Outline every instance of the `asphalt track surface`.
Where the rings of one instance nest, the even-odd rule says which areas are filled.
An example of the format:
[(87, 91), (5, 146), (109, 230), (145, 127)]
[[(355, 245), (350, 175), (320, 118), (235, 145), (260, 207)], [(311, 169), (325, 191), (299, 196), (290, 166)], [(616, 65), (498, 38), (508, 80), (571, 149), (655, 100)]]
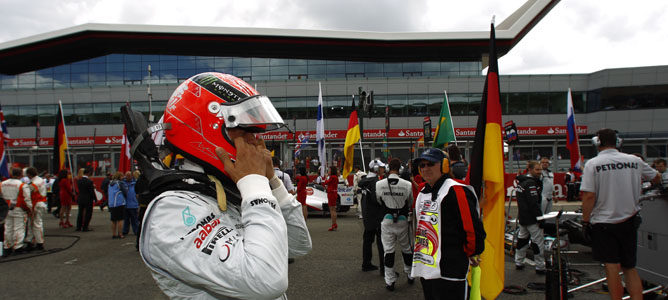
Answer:
[[(92, 232), (77, 232), (72, 228), (64, 229), (58, 228), (58, 220), (49, 214), (45, 219), (46, 252), (13, 255), (8, 258), (0, 258), (0, 299), (167, 299), (157, 287), (135, 248), (135, 236), (131, 234), (124, 239), (111, 239), (109, 211), (101, 212), (96, 206), (91, 224)], [(361, 272), (362, 223), (354, 209), (338, 216), (339, 231), (329, 232), (330, 219), (319, 214), (311, 214), (307, 221), (313, 242), (313, 251), (289, 265), (289, 287), (287, 294), (290, 299), (422, 299), (420, 283), (416, 280), (415, 284), (408, 285), (402, 270), (396, 267), (400, 274), (394, 293), (384, 289), (384, 281), (378, 271)], [(535, 274), (530, 265), (521, 271), (516, 271), (511, 257), (506, 255), (505, 285), (518, 285), (526, 288), (529, 282), (544, 282), (545, 276)], [(584, 283), (602, 277), (603, 269), (592, 261), (588, 248), (573, 245), (574, 249), (584, 252), (569, 255), (572, 262), (588, 264), (574, 267), (584, 273), (580, 278)], [(602, 292), (600, 284), (575, 293), (575, 299), (608, 299), (608, 295)], [(537, 290), (528, 289), (525, 295), (500, 294), (498, 299), (545, 299), (544, 292)], [(374, 249), (373, 263), (377, 264), (377, 254)], [(398, 254), (396, 258), (397, 265), (402, 261)]]

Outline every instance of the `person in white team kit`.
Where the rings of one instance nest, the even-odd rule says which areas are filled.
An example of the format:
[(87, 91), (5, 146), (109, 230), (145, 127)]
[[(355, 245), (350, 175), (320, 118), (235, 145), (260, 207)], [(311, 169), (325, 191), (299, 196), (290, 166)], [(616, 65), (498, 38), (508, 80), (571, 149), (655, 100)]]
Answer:
[(639, 157), (619, 152), (617, 148), (621, 147), (621, 140), (617, 135), (616, 131), (609, 129), (600, 129), (592, 140), (599, 152), (597, 156), (586, 162), (583, 173), (581, 186), (582, 196), (582, 219), (584, 234), (591, 238), (593, 257), (604, 264), (611, 299), (621, 299), (624, 291), (621, 283), (620, 270), (623, 272), (627, 290), (632, 299), (642, 299), (642, 282), (635, 268), (637, 249), (637, 233), (641, 220), (638, 214), (640, 210), (639, 202), (642, 180), (651, 180), (655, 183), (661, 181), (657, 171), (653, 169)]
[(555, 192), (554, 185), (554, 174), (549, 168), (551, 164), (549, 157), (543, 157), (540, 159), (540, 163), (542, 170), (542, 172), (540, 180), (542, 181), (541, 204), (541, 211), (546, 214), (552, 211), (554, 192)]
[(399, 171), (401, 167), (401, 160), (394, 158), (389, 163), (389, 174), (386, 178), (376, 182), (376, 196), (378, 201), (385, 209), (385, 214), (381, 223), (381, 237), (384, 251), (385, 281), (387, 290), (394, 291), (397, 275), (394, 267), (395, 261), (395, 250), (398, 242), (401, 251), (404, 264), (404, 271), (407, 275), (409, 284), (413, 284), (414, 280), (411, 276), (413, 251), (409, 240), (409, 234), (408, 230), (409, 226), (408, 219), (413, 197), (412, 192), (412, 183), (399, 177)]
[[(168, 186), (149, 203), (143, 220), (139, 248), (142, 257), (162, 291), (171, 298), (208, 299), (285, 299), (288, 285), (288, 256), (304, 255), (311, 250), (311, 240), (303, 217), (300, 203), (289, 193), (281, 180), (275, 175), (270, 154), (262, 140), (256, 137), (255, 133), (277, 128), (284, 123), (268, 98), (260, 95), (247, 83), (231, 75), (216, 73), (203, 73), (194, 76), (182, 83), (171, 96), (167, 104), (163, 121), (165, 127), (165, 145), (175, 154), (183, 155), (184, 161), (177, 169), (161, 170), (167, 174), (193, 174)], [(153, 182), (148, 173), (143, 170), (136, 191), (141, 197), (155, 189), (142, 190), (142, 180)]]
[(47, 210), (47, 200), (46, 196), (47, 192), (46, 184), (45, 180), (37, 175), (37, 170), (33, 167), (26, 168), (26, 174), (29, 179), (29, 183), (23, 185), (23, 192), (25, 199), (30, 198), (32, 205), (32, 212), (26, 233), (25, 241), (29, 244), (29, 248), (33, 248), (32, 244), (34, 240), (35, 250), (44, 250), (44, 233), (43, 218)]
[(23, 183), (21, 180), (23, 173), (20, 168), (11, 168), (10, 173), (11, 178), (2, 182), (2, 198), (7, 202), (9, 211), (5, 220), (3, 253), (4, 258), (14, 253), (19, 253), (25, 251), (24, 240), (26, 230), (25, 226), (29, 210), (23, 199), (19, 202), (18, 195), (22, 191), (21, 186)]

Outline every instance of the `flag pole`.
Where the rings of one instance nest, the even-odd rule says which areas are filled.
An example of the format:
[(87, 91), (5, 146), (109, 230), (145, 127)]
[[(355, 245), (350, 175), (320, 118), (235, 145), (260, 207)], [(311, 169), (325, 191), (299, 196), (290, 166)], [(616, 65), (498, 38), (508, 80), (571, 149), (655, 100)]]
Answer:
[[(448, 111), (450, 115), (449, 118), (450, 126), (454, 131), (454, 126), (452, 118), (452, 115), (449, 104), (449, 101), (446, 101), (447, 107), (448, 107)], [(453, 135), (455, 146), (457, 141), (456, 138), (456, 134)], [(447, 97), (447, 92), (448, 91), (444, 90), (445, 99), (449, 99)]]
[(362, 146), (361, 139), (362, 141), (361, 137), (359, 141), (358, 141), (360, 146), (360, 150), (362, 162), (363, 172), (367, 173), (366, 172), (364, 157)]
[(93, 144), (91, 153), (93, 164), (92, 162), (93, 172), (93, 176), (97, 175), (96, 174), (96, 172), (97, 166), (96, 168), (95, 152), (95, 148), (96, 130), (97, 129), (95, 126), (94, 131), (93, 140)]
[(59, 100), (59, 107), (61, 114), (61, 121), (63, 125), (63, 132), (65, 137), (64, 140), (66, 147), (68, 163), (70, 169), (72, 173), (72, 188), (74, 189), (75, 185), (74, 176), (74, 171), (72, 165), (71, 157), (69, 149), (67, 133), (66, 129), (66, 125), (64, 121), (64, 113), (61, 100)]

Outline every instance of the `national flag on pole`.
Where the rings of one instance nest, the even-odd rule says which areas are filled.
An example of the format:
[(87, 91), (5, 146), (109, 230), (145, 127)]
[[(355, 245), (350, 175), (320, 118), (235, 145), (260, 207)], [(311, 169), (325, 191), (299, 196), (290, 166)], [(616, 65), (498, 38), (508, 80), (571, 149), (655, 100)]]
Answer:
[(304, 134), (300, 134), (298, 138), (298, 141), (295, 147), (295, 158), (299, 157), (300, 153), (301, 155), (301, 150), (306, 147), (308, 142), (309, 142), (310, 136), (311, 135), (307, 132)]
[(0, 129), (1, 133), (0, 138), (0, 152), (1, 156), (0, 161), (0, 177), (9, 178), (9, 168), (7, 150), (8, 140), (10, 137), (8, 133), (7, 128), (6, 122), (4, 117), (4, 113), (0, 104)]
[(126, 126), (124, 126), (122, 139), (122, 143), (119, 164), (118, 171), (124, 173), (131, 170), (131, 166), (130, 144), (127, 137), (127, 130)]
[(38, 147), (40, 146), (41, 138), (41, 132), (39, 120), (37, 120), (36, 123), (36, 137), (35, 142), (36, 140), (36, 146)]
[(571, 169), (578, 172), (582, 172), (582, 157), (580, 153), (579, 146), (579, 141), (576, 124), (574, 116), (574, 110), (571, 92), (571, 90), (569, 87), (567, 98), (567, 148), (570, 153), (570, 159)]
[(449, 107), (449, 103), (447, 98), (447, 94), (444, 90), (444, 101), (441, 108), (440, 116), (438, 124), (436, 130), (432, 147), (441, 149), (448, 143), (456, 140), (454, 129)]
[(57, 174), (61, 170), (66, 169), (66, 162), (68, 145), (63, 113), (62, 106), (59, 100), (58, 112), (56, 118), (55, 130), (54, 135), (54, 145), (53, 166), (54, 170), (53, 174)]
[(495, 299), (500, 293), (504, 286), (504, 230), (505, 226), (504, 209), (504, 174), (502, 125), (497, 57), (496, 55), (494, 23), (491, 23), (489, 65), (479, 112), (475, 138), (467, 180), (474, 188), (479, 198), (483, 213), (483, 222), (486, 233), (485, 248), (481, 256), (482, 261), (480, 265), (481, 270), (480, 293), (486, 299)]
[(360, 140), (360, 136), (359, 122), (356, 108), (355, 103), (353, 97), (352, 106), (352, 112), (349, 119), (347, 132), (344, 147), (344, 154), (345, 160), (342, 173), (344, 180), (352, 170), (353, 163), (354, 159), (354, 147), (356, 143)]
[(320, 176), (324, 178), (325, 176), (327, 163), (326, 165), (325, 141), (324, 132), (324, 120), (322, 104), (322, 96), (321, 85), (319, 82), (319, 86), (318, 105), (317, 110), (316, 133), (316, 141), (318, 148), (318, 153), (320, 165)]
[(388, 145), (388, 139), (390, 127), (390, 122), (389, 105), (385, 107), (385, 134), (383, 138), (383, 155), (386, 160), (389, 160), (390, 155), (389, 150), (390, 152)]

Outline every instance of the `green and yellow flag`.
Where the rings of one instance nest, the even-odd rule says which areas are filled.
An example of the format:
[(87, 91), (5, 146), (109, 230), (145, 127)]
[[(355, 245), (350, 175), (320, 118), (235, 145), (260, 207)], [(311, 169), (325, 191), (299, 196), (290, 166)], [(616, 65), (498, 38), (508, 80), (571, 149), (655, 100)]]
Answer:
[(447, 97), (447, 94), (444, 90), (444, 101), (442, 105), (439, 121), (437, 126), (433, 143), (432, 147), (441, 149), (448, 143), (456, 140), (453, 123), (450, 112), (449, 105)]

